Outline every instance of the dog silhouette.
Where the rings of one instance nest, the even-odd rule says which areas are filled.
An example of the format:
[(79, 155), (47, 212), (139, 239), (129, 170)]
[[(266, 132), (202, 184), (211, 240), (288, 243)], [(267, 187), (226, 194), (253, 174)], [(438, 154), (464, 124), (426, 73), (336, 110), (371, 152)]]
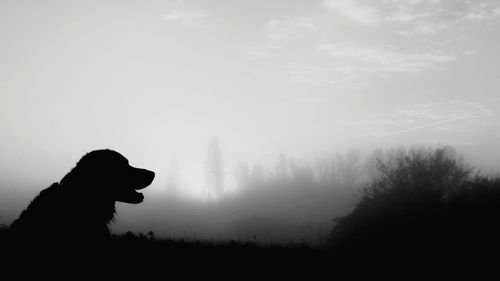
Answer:
[(9, 229), (9, 235), (12, 239), (13, 257), (21, 263), (32, 263), (48, 265), (58, 264), (79, 265), (94, 263), (104, 259), (110, 239), (109, 223), (113, 221), (116, 212), (115, 205), (116, 201), (137, 204), (143, 202), (144, 196), (137, 191), (146, 187), (151, 184), (155, 176), (155, 172), (131, 166), (126, 158), (116, 151), (105, 149), (89, 152), (80, 159), (72, 170), (64, 176), (62, 180), (41, 191), (11, 225)]

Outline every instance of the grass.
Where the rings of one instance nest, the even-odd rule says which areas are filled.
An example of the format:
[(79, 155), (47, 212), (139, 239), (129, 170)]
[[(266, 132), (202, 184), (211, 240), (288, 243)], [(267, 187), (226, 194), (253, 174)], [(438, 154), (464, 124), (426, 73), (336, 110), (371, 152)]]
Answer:
[[(207, 274), (212, 275), (219, 271), (225, 274), (232, 272), (254, 274), (261, 272), (284, 272), (291, 273), (308, 269), (312, 266), (316, 267), (328, 259), (328, 254), (326, 250), (303, 243), (290, 242), (285, 244), (261, 243), (251, 241), (219, 240), (205, 240), (189, 238), (158, 238), (151, 232), (146, 234), (141, 233), (125, 232), (127, 233), (113, 234), (107, 255), (99, 264), (98, 268), (104, 269), (109, 273), (127, 277), (128, 270), (133, 269), (134, 274), (142, 272), (150, 274), (192, 274), (196, 276)], [(0, 228), (0, 249), (6, 249), (6, 226)], [(75, 267), (89, 269), (94, 268), (89, 265), (79, 265)], [(3, 254), (0, 258), (7, 258), (1, 264), (9, 259)], [(31, 266), (21, 265), (27, 268)]]
[(110, 252), (106, 262), (110, 267), (121, 267), (129, 265), (148, 267), (171, 266), (178, 268), (190, 267), (195, 268), (246, 268), (257, 267), (261, 269), (271, 266), (275, 269), (282, 266), (304, 266), (312, 262), (318, 262), (327, 258), (328, 252), (321, 248), (311, 246), (305, 243), (299, 243), (291, 242), (287, 244), (260, 243), (248, 241), (242, 242), (233, 240), (221, 241), (186, 239), (156, 239), (152, 233), (146, 234), (128, 232), (120, 235), (113, 235)]

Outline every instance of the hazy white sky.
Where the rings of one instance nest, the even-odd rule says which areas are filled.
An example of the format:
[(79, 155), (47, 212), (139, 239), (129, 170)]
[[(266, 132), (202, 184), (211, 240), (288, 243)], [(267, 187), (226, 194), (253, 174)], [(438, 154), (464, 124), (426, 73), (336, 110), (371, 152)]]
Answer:
[(500, 159), (500, 70), (500, 36), (500, 1), (418, 0), (321, 0), (115, 1), (12, 1), (0, 0), (0, 176), (5, 184), (32, 182), (47, 184), (60, 179), (83, 153), (96, 148), (109, 147), (120, 151), (136, 165), (155, 169), (160, 179), (171, 156), (202, 160), (210, 138), (218, 135), (226, 158), (266, 162), (281, 153), (311, 157), (351, 146), (430, 144), (450, 144), (474, 154), (491, 165)]

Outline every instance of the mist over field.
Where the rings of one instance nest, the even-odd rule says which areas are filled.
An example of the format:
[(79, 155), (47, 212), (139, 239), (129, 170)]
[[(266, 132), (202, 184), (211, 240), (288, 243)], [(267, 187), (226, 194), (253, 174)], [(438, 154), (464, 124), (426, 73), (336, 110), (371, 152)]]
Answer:
[(142, 191), (145, 200), (137, 206), (118, 202), (115, 220), (111, 225), (113, 233), (153, 231), (157, 237), (167, 237), (285, 243), (292, 240), (314, 244), (322, 243), (334, 225), (333, 219), (349, 214), (360, 200), (363, 190), (377, 174), (377, 157), (399, 148), (446, 148), (458, 159), (481, 174), (496, 175), (500, 170), (500, 108), (499, 49), (500, 3), (493, 0), (469, 1), (441, 0), (389, 1), (334, 0), (294, 1), (176, 1), (0, 1), (0, 222), (9, 225), (41, 190), (62, 179), (85, 153), (103, 148), (116, 150), (126, 157), (131, 165), (156, 172), (154, 183)]

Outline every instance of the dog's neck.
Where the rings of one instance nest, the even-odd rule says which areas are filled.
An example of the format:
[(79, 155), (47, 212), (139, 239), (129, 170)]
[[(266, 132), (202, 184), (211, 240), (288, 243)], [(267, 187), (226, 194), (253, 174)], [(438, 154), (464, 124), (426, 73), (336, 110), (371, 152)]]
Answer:
[(96, 207), (95, 212), (96, 218), (98, 218), (104, 223), (108, 224), (112, 222), (114, 220), (116, 212), (116, 208), (115, 205), (116, 201), (112, 200), (110, 200), (110, 201), (97, 203), (95, 207)]
[(79, 206), (75, 209), (81, 210), (85, 210), (87, 216), (91, 221), (101, 223), (109, 224), (114, 220), (116, 212), (116, 208), (115, 206), (116, 200), (101, 195), (97, 192), (94, 194), (89, 193), (88, 190), (93, 189), (99, 190), (99, 187), (91, 186), (71, 186), (70, 188), (64, 187), (64, 185), (60, 182), (59, 187), (66, 191), (71, 192), (71, 196), (75, 196), (80, 199), (74, 202), (83, 202), (80, 204), (85, 204), (84, 208), (79, 208)]

